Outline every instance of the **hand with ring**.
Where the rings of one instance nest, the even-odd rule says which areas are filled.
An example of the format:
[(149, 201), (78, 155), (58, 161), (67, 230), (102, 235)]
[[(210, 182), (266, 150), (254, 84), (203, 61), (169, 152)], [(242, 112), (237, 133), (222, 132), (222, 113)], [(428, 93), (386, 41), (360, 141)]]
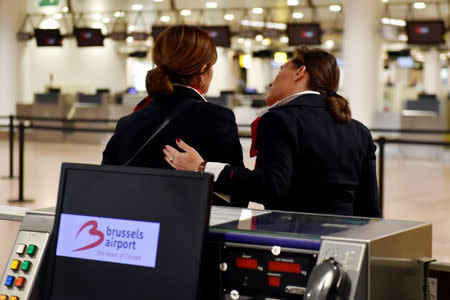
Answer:
[(168, 164), (177, 170), (190, 171), (196, 171), (204, 160), (196, 150), (185, 143), (180, 139), (176, 139), (177, 146), (185, 152), (180, 152), (176, 149), (167, 144), (163, 150), (162, 150), (165, 155), (165, 159)]

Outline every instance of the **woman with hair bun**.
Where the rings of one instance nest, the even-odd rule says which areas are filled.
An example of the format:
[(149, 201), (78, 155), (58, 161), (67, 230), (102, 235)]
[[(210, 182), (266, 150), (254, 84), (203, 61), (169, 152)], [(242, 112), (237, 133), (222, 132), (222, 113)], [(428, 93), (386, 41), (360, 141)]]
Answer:
[[(352, 119), (349, 105), (346, 99), (337, 93), (339, 81), (339, 69), (334, 56), (320, 49), (299, 48), (294, 53), (294, 57), (284, 64), (270, 86), (270, 91), (266, 99), (268, 110), (251, 125), (257, 134), (251, 149), (251, 155), (257, 155), (255, 170), (251, 170), (238, 166), (207, 162), (205, 170), (215, 175), (215, 190), (230, 195), (230, 204), (237, 206), (247, 206), (249, 201), (261, 203), (268, 209), (372, 217), (380, 217), (375, 164), (376, 160), (375, 152), (376, 148), (369, 131), (362, 123)], [(194, 170), (206, 161), (191, 147), (182, 141), (177, 141), (178, 146), (185, 152), (181, 152), (168, 145), (165, 149), (166, 159), (176, 170)], [(170, 162), (167, 157), (175, 157)]]
[[(161, 150), (166, 144), (175, 144), (175, 139), (182, 139), (197, 148), (204, 158), (210, 161), (217, 161), (233, 165), (242, 166), (242, 151), (234, 115), (232, 111), (224, 107), (209, 103), (203, 95), (207, 93), (213, 74), (213, 66), (217, 58), (217, 54), (215, 44), (206, 31), (195, 26), (181, 25), (170, 27), (161, 33), (156, 40), (152, 54), (153, 61), (156, 67), (148, 72), (146, 79), (146, 89), (149, 96), (145, 99), (135, 108), (135, 112), (120, 119), (114, 133), (104, 150), (102, 164), (123, 165), (157, 168), (171, 168), (164, 160), (164, 155)], [(167, 121), (168, 115), (171, 120), (166, 126), (149, 141), (161, 125)]]

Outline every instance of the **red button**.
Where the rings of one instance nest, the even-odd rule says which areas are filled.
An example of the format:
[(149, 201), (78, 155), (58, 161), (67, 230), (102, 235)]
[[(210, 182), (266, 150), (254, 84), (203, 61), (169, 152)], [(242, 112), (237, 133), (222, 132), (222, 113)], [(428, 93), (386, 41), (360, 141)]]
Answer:
[(269, 276), (268, 279), (268, 285), (272, 287), (280, 287), (280, 277), (274, 276)]
[(18, 277), (16, 281), (16, 282), (15, 286), (19, 288), (22, 288), (23, 287), (25, 282), (25, 278), (23, 277)]

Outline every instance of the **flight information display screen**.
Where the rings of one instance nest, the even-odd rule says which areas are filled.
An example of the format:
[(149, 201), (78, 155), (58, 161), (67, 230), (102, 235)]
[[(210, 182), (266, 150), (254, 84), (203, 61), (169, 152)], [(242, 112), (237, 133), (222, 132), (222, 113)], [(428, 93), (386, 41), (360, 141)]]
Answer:
[(53, 254), (50, 259), (52, 284), (49, 299), (197, 299), (200, 267), (210, 210), (211, 178), (206, 174), (128, 167), (102, 166), (71, 164), (63, 164), (55, 221), (54, 235), (56, 239), (50, 249)]

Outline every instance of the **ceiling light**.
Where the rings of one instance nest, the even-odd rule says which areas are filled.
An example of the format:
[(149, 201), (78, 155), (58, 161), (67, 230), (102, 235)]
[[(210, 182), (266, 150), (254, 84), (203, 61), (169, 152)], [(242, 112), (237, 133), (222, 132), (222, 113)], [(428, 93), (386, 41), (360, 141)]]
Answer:
[(326, 42), (325, 40), (324, 47), (325, 49), (330, 50), (334, 47), (335, 43), (333, 40), (327, 40)]
[(406, 26), (406, 21), (402, 19), (386, 18), (382, 18), (381, 20), (382, 24), (392, 25), (397, 26), (403, 27)]
[(206, 5), (207, 8), (217, 8), (218, 5), (217, 2), (207, 2)]
[(224, 17), (225, 20), (230, 21), (234, 19), (234, 15), (229, 13), (227, 14), (225, 14)]
[(386, 3), (390, 0), (380, 0), (384, 3)]
[(297, 6), (299, 4), (299, 0), (287, 0), (287, 5), (290, 6)]
[(130, 25), (129, 27), (128, 25), (128, 31), (131, 31), (129, 32), (134, 31), (135, 31), (136, 27), (134, 25)]
[(65, 14), (66, 13), (70, 10), (69, 9), (66, 5), (65, 8), (64, 6), (62, 10)]
[(289, 42), (289, 38), (286, 36), (281, 36), (280, 38), (280, 42), (283, 43), (288, 43)]
[(296, 19), (300, 19), (304, 17), (304, 14), (301, 12), (294, 12), (292, 15), (293, 18)]
[(62, 18), (62, 14), (61, 13), (57, 13), (53, 15), (53, 18), (56, 20), (60, 20)]
[(165, 0), (152, 0), (155, 2), (159, 2), (160, 3), (164, 1)]
[(423, 2), (414, 2), (413, 7), (416, 9), (424, 9), (426, 8), (426, 4)]
[(408, 39), (407, 35), (405, 34), (400, 34), (398, 37), (400, 41), (407, 41)]
[(169, 22), (170, 21), (170, 17), (166, 15), (164, 15), (160, 17), (160, 21), (163, 22)]
[(246, 39), (244, 43), (244, 46), (248, 48), (250, 48), (252, 44), (252, 43), (250, 39)]
[(132, 10), (137, 11), (141, 11), (143, 9), (143, 5), (141, 4), (133, 4), (131, 7)]
[(190, 16), (192, 12), (190, 12), (192, 11), (188, 9), (184, 9), (180, 11), (180, 14), (183, 16)]
[(245, 39), (243, 38), (238, 38), (237, 41), (239, 44), (243, 44), (245, 41)]
[(41, 22), (39, 28), (44, 29), (57, 29), (59, 27), (59, 23), (55, 20), (51, 18), (48, 18)]
[(447, 55), (445, 53), (441, 53), (440, 56), (441, 60), (446, 60), (447, 59)]
[(134, 40), (135, 39), (131, 36), (128, 36), (126, 39), (127, 43), (132, 43)]
[(246, 20), (242, 20), (241, 23), (241, 25), (245, 26), (258, 27), (264, 27), (265, 23), (262, 21), (254, 21)]
[(329, 8), (329, 10), (333, 12), (338, 12), (342, 10), (340, 9), (342, 9), (340, 5), (330, 5)]
[(114, 15), (116, 18), (123, 17), (125, 16), (125, 12), (121, 11), (116, 11), (114, 14)]
[(263, 8), (255, 7), (257, 8), (253, 8), (252, 11), (254, 14), (262, 14), (264, 12)]
[(96, 22), (93, 24), (92, 25), (93, 28), (102, 29), (104, 28), (104, 24), (101, 22)]
[(260, 34), (259, 34), (255, 36), (255, 40), (259, 42), (261, 42), (263, 40), (263, 36)]
[(271, 43), (271, 39), (270, 38), (267, 38), (263, 39), (261, 43), (265, 46), (269, 46)]
[(103, 23), (109, 23), (110, 22), (110, 18), (108, 17), (104, 17), (102, 20)]
[(95, 14), (92, 14), (92, 18), (95, 20), (100, 20), (102, 18), (101, 14), (97, 13), (93, 13)]
[(248, 54), (241, 54), (239, 57), (239, 63), (241, 68), (243, 68), (247, 69), (251, 68), (252, 62), (252, 56)]
[(265, 24), (266, 29), (267, 28), (274, 29), (285, 30), (287, 27), (287, 25), (283, 23), (267, 22)]

